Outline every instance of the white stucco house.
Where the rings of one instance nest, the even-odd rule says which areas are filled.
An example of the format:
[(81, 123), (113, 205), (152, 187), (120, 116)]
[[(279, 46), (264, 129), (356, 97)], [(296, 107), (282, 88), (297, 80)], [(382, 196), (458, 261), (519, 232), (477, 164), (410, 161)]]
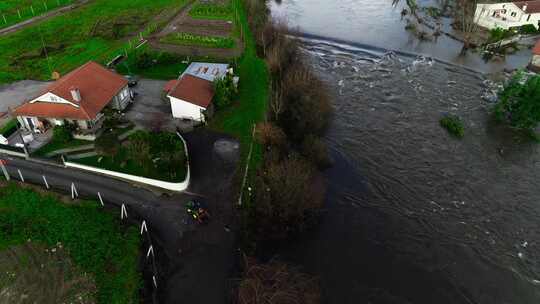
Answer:
[(474, 20), (477, 24), (488, 29), (501, 28), (503, 29), (518, 28), (524, 25), (530, 24), (538, 29), (540, 25), (540, 0), (525, 0), (520, 1), (513, 1), (498, 3), (491, 3), (477, 4)]
[(12, 114), (16, 117), (22, 129), (34, 133), (43, 133), (55, 126), (63, 125), (67, 122), (72, 123), (77, 127), (77, 133), (81, 135), (81, 139), (94, 139), (96, 133), (100, 128), (104, 119), (102, 111), (106, 106), (118, 110), (124, 110), (132, 100), (133, 97), (126, 78), (113, 72), (94, 62), (89, 62), (67, 74), (48, 86), (36, 97), (31, 98), (30, 100), (14, 109)]
[(535, 72), (540, 72), (540, 39), (536, 44), (532, 50), (532, 57), (531, 61), (529, 65), (529, 69)]
[(217, 78), (223, 77), (228, 73), (232, 73), (228, 64), (194, 62), (182, 73), (178, 79), (169, 81), (164, 88), (171, 105), (172, 115), (176, 118), (190, 120), (196, 122), (205, 122), (207, 116), (211, 115), (213, 111), (212, 100), (214, 96), (213, 81)]

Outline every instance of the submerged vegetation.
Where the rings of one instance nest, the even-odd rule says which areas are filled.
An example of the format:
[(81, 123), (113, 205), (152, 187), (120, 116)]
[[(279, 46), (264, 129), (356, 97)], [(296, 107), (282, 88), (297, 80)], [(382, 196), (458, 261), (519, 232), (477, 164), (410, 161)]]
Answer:
[(321, 297), (318, 278), (304, 274), (284, 263), (274, 260), (266, 264), (258, 264), (254, 258), (245, 258), (244, 265), (244, 277), (240, 282), (238, 288), (238, 293), (235, 304), (269, 304), (292, 303), (312, 304), (321, 303)]
[(520, 129), (532, 131), (537, 127), (540, 121), (540, 75), (528, 76), (522, 72), (518, 72), (510, 80), (499, 94), (499, 100), (494, 109), (494, 113), (497, 120), (506, 122), (511, 126)]
[(444, 117), (440, 119), (440, 125), (444, 128), (452, 135), (458, 138), (460, 138), (464, 137), (464, 129), (463, 124), (461, 120), (458, 116), (453, 115), (449, 115)]

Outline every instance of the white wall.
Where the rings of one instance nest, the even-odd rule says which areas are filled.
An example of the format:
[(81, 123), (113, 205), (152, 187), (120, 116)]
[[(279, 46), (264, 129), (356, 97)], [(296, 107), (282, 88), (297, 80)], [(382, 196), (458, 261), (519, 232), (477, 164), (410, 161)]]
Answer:
[(533, 57), (531, 63), (533, 65), (537, 67), (540, 67), (540, 55), (533, 55)]
[(205, 120), (204, 115), (201, 113), (206, 109), (204, 108), (193, 104), (171, 96), (168, 96), (171, 104), (171, 108), (173, 117), (177, 118), (195, 120), (193, 121), (204, 122)]
[(172, 191), (180, 192), (185, 191), (188, 187), (190, 183), (190, 163), (188, 149), (187, 144), (181, 135), (178, 132), (177, 134), (182, 141), (184, 146), (184, 151), (186, 158), (186, 176), (184, 181), (180, 183), (175, 183), (152, 179), (118, 172), (79, 164), (71, 162), (64, 162), (64, 166), (80, 169), (97, 173), (112, 177), (135, 182), (152, 186)]

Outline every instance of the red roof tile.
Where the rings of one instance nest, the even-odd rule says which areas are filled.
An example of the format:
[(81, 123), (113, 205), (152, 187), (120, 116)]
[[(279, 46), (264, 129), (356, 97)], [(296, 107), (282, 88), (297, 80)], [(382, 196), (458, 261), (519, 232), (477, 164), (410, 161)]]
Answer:
[(196, 105), (205, 108), (207, 108), (210, 104), (214, 95), (214, 91), (213, 87), (212, 82), (190, 75), (184, 75), (179, 81), (178, 79), (176, 86), (169, 92), (169, 96), (171, 96)]
[(540, 55), (540, 40), (538, 40), (534, 47), (532, 51), (534, 55)]
[(178, 81), (176, 78), (175, 80), (171, 80), (167, 82), (163, 89), (165, 92), (169, 92), (177, 85)]
[[(84, 65), (74, 70), (47, 87), (39, 96), (50, 92), (78, 106), (78, 107), (68, 104), (36, 101), (32, 103), (28, 102), (18, 107), (14, 111), (14, 115), (20, 115), (40, 117), (78, 119), (86, 120), (96, 118), (97, 114), (127, 85), (128, 81), (123, 77), (113, 72), (94, 62), (90, 61)], [(81, 97), (80, 101), (74, 100), (71, 93), (71, 88), (75, 88), (79, 90)]]
[(523, 10), (523, 8), (525, 5), (527, 6), (525, 12), (525, 13), (529, 14), (540, 13), (540, 0), (532, 0), (526, 1), (520, 0), (522, 1), (513, 1), (513, 3), (521, 9)]

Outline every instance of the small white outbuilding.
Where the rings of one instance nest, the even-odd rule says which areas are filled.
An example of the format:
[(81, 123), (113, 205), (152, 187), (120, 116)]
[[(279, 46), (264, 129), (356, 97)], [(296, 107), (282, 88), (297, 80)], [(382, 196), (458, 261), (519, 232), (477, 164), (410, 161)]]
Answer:
[(206, 115), (212, 113), (212, 100), (214, 96), (213, 82), (215, 79), (224, 77), (228, 73), (232, 73), (229, 68), (228, 64), (193, 62), (189, 66), (177, 80), (172, 80), (167, 83), (164, 89), (170, 102), (173, 117), (183, 119), (191, 120), (197, 122), (206, 122)]

